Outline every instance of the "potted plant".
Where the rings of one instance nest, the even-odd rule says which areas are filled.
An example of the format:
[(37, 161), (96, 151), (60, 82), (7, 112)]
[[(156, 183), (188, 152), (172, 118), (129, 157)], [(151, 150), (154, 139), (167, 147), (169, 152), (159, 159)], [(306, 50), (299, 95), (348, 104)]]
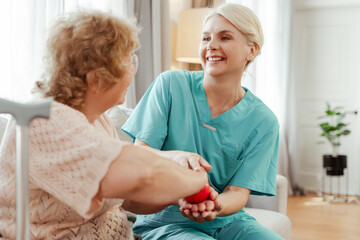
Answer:
[[(319, 117), (321, 119), (326, 119), (327, 121), (319, 124), (322, 131), (321, 136), (327, 139), (331, 145), (332, 149), (332, 154), (327, 154), (323, 155), (323, 166), (326, 170), (327, 175), (336, 176), (340, 176), (344, 174), (344, 170), (347, 166), (347, 155), (339, 155), (339, 148), (341, 144), (340, 140), (344, 136), (349, 135), (351, 131), (347, 128), (348, 124), (344, 122), (344, 120), (347, 114), (357, 114), (357, 111), (344, 111), (343, 107), (339, 106), (332, 108), (328, 102), (327, 104), (327, 108), (324, 115)], [(319, 143), (323, 143), (323, 141)]]

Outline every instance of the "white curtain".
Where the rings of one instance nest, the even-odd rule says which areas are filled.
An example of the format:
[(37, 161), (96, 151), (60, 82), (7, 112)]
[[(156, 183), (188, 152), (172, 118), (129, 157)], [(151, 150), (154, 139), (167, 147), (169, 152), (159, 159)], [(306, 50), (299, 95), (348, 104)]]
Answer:
[(46, 30), (57, 15), (67, 12), (76, 10), (77, 8), (94, 9), (111, 12), (116, 15), (123, 15), (127, 16), (132, 11), (131, 6), (132, 1), (122, 0), (24, 0), (2, 0), (0, 3), (0, 27), (1, 31), (0, 46), (0, 70), (1, 74), (0, 81), (0, 97), (22, 102), (25, 102), (31, 99), (31, 89), (33, 88), (34, 82), (40, 78), (42, 71), (42, 66), (43, 48), (45, 44)]
[(134, 80), (130, 86), (126, 100), (126, 106), (129, 107), (134, 108), (143, 95), (154, 80), (160, 73), (166, 70), (169, 70), (171, 64), (170, 33), (169, 5), (168, 0), (134, 0), (134, 11), (138, 24), (141, 28), (140, 37), (140, 41), (141, 47), (138, 51), (139, 61), (139, 68)]
[[(244, 75), (243, 85), (247, 87), (259, 97), (275, 114), (278, 118), (280, 125), (280, 139), (278, 173), (287, 177), (291, 184), (291, 165), (288, 150), (287, 126), (286, 122), (287, 118), (288, 98), (287, 94), (289, 69), (289, 57), (290, 31), (292, 7), (292, 0), (229, 0), (226, 2), (232, 2), (241, 4), (246, 6), (253, 10), (258, 17), (263, 27), (264, 39), (264, 43), (261, 55), (257, 57), (254, 63), (250, 65)], [(289, 184), (290, 195), (292, 192), (291, 185)]]

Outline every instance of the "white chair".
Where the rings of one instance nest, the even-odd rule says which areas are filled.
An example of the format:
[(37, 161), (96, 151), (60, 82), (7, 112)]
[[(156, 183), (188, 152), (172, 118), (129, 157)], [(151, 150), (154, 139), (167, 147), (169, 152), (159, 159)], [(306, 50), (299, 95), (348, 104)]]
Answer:
[(249, 199), (245, 207), (245, 211), (255, 218), (259, 223), (275, 232), (287, 240), (291, 238), (291, 222), (286, 213), (287, 209), (288, 189), (288, 181), (285, 177), (281, 175), (277, 175), (276, 180), (276, 196), (271, 197), (263, 196), (250, 195)]

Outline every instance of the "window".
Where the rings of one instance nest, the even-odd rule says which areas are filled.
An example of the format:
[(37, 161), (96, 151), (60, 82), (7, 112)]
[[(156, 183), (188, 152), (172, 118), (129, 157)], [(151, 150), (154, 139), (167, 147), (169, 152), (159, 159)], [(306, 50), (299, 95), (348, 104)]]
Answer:
[(0, 88), (0, 97), (22, 102), (27, 101), (31, 99), (31, 91), (35, 81), (41, 79), (42, 69), (42, 60), (46, 37), (46, 30), (57, 15), (75, 10), (79, 8), (92, 9), (97, 9), (111, 12), (116, 15), (125, 15), (130, 7), (128, 1), (124, 0), (54, 0), (50, 1), (42, 0), (37, 1), (19, 0), (5, 0), (0, 2), (0, 27), (2, 36), (0, 39), (0, 69), (1, 73)]

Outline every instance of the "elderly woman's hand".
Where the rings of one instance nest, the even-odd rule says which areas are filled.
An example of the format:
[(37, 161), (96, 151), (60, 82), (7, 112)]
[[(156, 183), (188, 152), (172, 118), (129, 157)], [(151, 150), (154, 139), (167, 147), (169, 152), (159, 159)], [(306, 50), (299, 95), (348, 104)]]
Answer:
[(203, 158), (199, 155), (200, 154), (195, 153), (180, 151), (168, 151), (169, 155), (170, 158), (175, 162), (184, 167), (195, 170), (196, 171), (200, 171), (204, 170), (208, 173), (212, 168), (212, 166)]
[(202, 223), (208, 221), (213, 221), (222, 209), (222, 206), (218, 198), (219, 194), (211, 187), (211, 192), (208, 200), (206, 200), (203, 202), (196, 204), (191, 204), (184, 200), (185, 199), (180, 199), (179, 201), (180, 211), (184, 217), (186, 217), (195, 222)]
[(200, 171), (204, 170), (208, 173), (212, 168), (212, 166), (203, 158), (198, 154), (196, 153), (181, 151), (178, 150), (162, 151), (152, 148), (146, 143), (142, 141), (139, 139), (135, 139), (135, 145), (145, 147), (149, 150), (158, 154), (164, 157), (171, 159), (175, 162), (184, 167), (195, 170), (196, 171)]

